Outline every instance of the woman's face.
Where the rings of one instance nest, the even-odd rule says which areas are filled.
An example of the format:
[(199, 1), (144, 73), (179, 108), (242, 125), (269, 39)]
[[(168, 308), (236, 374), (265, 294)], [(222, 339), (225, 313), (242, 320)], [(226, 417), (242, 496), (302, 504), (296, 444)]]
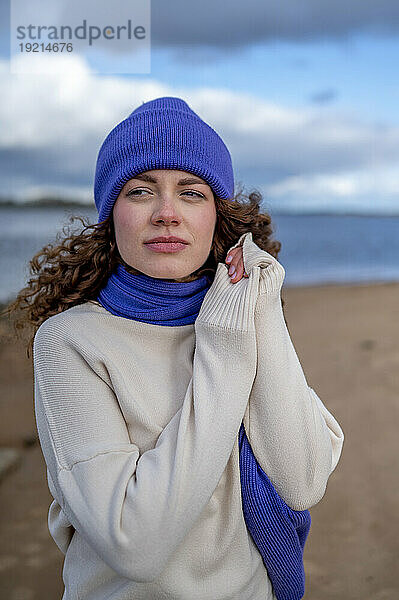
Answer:
[[(113, 207), (113, 214), (116, 242), (120, 255), (127, 264), (149, 276), (156, 278), (177, 280), (189, 275), (201, 267), (208, 258), (212, 244), (216, 221), (216, 209), (213, 192), (210, 186), (198, 176), (185, 171), (172, 169), (147, 170), (136, 175), (125, 184)], [(148, 245), (147, 241), (160, 236), (176, 236), (188, 242), (180, 247), (156, 244), (152, 246)]]

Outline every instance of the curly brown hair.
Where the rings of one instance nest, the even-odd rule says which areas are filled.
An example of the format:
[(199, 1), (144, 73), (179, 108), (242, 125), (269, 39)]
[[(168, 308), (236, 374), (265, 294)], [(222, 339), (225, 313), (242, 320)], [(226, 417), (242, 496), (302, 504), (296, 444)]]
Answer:
[[(27, 346), (27, 357), (32, 352), (34, 336), (40, 324), (48, 318), (73, 306), (89, 301), (96, 301), (100, 289), (104, 287), (109, 277), (118, 263), (122, 263), (129, 272), (135, 274), (140, 273), (125, 262), (120, 255), (116, 244), (112, 212), (110, 216), (100, 223), (90, 224), (86, 217), (74, 216), (69, 217), (70, 222), (79, 218), (84, 229), (78, 233), (62, 230), (64, 238), (58, 232), (55, 244), (48, 244), (35, 254), (29, 263), (31, 277), (25, 287), (19, 291), (15, 300), (7, 305), (0, 315), (15, 313), (14, 330), (17, 333), (28, 325), (34, 329)], [(207, 274), (212, 282), (218, 262), (224, 262), (228, 250), (244, 232), (251, 231), (256, 244), (277, 259), (281, 246), (280, 242), (272, 239), (274, 228), (271, 222), (271, 216), (266, 212), (260, 212), (261, 194), (257, 189), (245, 196), (241, 188), (232, 200), (215, 197), (217, 217), (212, 247), (206, 262), (197, 270), (178, 281), (189, 282)]]

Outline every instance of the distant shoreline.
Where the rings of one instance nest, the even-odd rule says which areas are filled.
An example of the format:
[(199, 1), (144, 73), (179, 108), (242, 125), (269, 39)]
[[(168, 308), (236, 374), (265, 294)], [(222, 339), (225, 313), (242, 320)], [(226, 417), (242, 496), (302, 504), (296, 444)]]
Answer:
[[(96, 210), (95, 204), (88, 204), (66, 200), (64, 201), (44, 198), (40, 200), (34, 200), (16, 203), (10, 200), (0, 200), (0, 210), (7, 208), (13, 208), (18, 210), (22, 210), (28, 208), (72, 209), (83, 210)], [(270, 206), (266, 209), (271, 215), (276, 217), (283, 216), (308, 217), (317, 216), (353, 217), (376, 218), (399, 218), (399, 213), (390, 213), (386, 214), (345, 212), (321, 211), (285, 211), (279, 210), (273, 211)]]
[(0, 210), (3, 208), (14, 208), (19, 209), (40, 207), (53, 208), (84, 208), (95, 209), (94, 201), (92, 205), (79, 202), (67, 201), (57, 201), (50, 199), (44, 199), (42, 200), (34, 200), (22, 202), (17, 203), (13, 201), (0, 201)]

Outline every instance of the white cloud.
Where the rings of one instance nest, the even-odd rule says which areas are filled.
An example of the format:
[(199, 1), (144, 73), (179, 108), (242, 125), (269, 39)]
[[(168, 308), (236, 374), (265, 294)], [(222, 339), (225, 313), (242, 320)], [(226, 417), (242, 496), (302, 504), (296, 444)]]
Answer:
[(347, 171), (335, 174), (312, 174), (303, 176), (289, 177), (272, 185), (265, 184), (261, 186), (267, 200), (273, 206), (285, 209), (300, 208), (311, 209), (324, 208), (333, 209), (338, 211), (353, 210), (359, 211), (363, 209), (377, 213), (391, 212), (399, 213), (399, 174), (396, 164), (375, 167), (372, 171), (362, 170)]
[(93, 75), (84, 59), (78, 56), (59, 56), (58, 72), (53, 74), (8, 74), (8, 61), (0, 60), (0, 89), (2, 97), (2, 103), (0, 107), (0, 148), (14, 147), (37, 148), (49, 147), (52, 143), (59, 146), (65, 143), (75, 145), (84, 144), (88, 136), (102, 137), (105, 129), (111, 128), (145, 98), (163, 92), (163, 86), (147, 82), (143, 82), (138, 85), (130, 80), (116, 77), (98, 77)]
[(0, 172), (2, 179), (1, 197), (7, 195), (20, 199), (47, 191), (87, 199), (92, 183), (98, 150), (107, 133), (141, 103), (160, 96), (179, 96), (186, 100), (194, 110), (220, 134), (230, 150), (236, 175), (249, 188), (254, 185), (263, 189), (269, 198), (284, 206), (295, 205), (311, 206), (328, 202), (342, 206), (355, 202), (356, 196), (369, 203), (378, 196), (384, 202), (397, 202), (399, 184), (393, 163), (399, 159), (399, 128), (358, 121), (354, 115), (316, 106), (294, 109), (275, 104), (251, 94), (218, 88), (202, 87), (191, 89), (169, 86), (149, 78), (124, 78), (116, 76), (98, 76), (92, 73), (82, 57), (64, 57), (60, 56), (59, 72), (51, 75), (18, 75), (9, 73), (7, 61), (0, 61)]

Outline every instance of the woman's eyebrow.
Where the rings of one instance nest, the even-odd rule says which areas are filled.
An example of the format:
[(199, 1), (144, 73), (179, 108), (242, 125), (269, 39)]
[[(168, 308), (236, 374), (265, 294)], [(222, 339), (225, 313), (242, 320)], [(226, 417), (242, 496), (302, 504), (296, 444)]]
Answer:
[[(178, 185), (184, 185), (197, 184), (208, 185), (208, 184), (200, 179), (193, 177), (187, 177), (183, 178), (178, 181)], [(137, 174), (131, 179), (137, 179), (148, 182), (154, 183), (158, 183), (156, 179), (152, 176), (148, 174)]]
[(204, 185), (208, 185), (207, 183), (197, 178), (189, 177), (185, 177), (187, 178), (180, 179), (178, 183), (178, 185), (201, 184)]

